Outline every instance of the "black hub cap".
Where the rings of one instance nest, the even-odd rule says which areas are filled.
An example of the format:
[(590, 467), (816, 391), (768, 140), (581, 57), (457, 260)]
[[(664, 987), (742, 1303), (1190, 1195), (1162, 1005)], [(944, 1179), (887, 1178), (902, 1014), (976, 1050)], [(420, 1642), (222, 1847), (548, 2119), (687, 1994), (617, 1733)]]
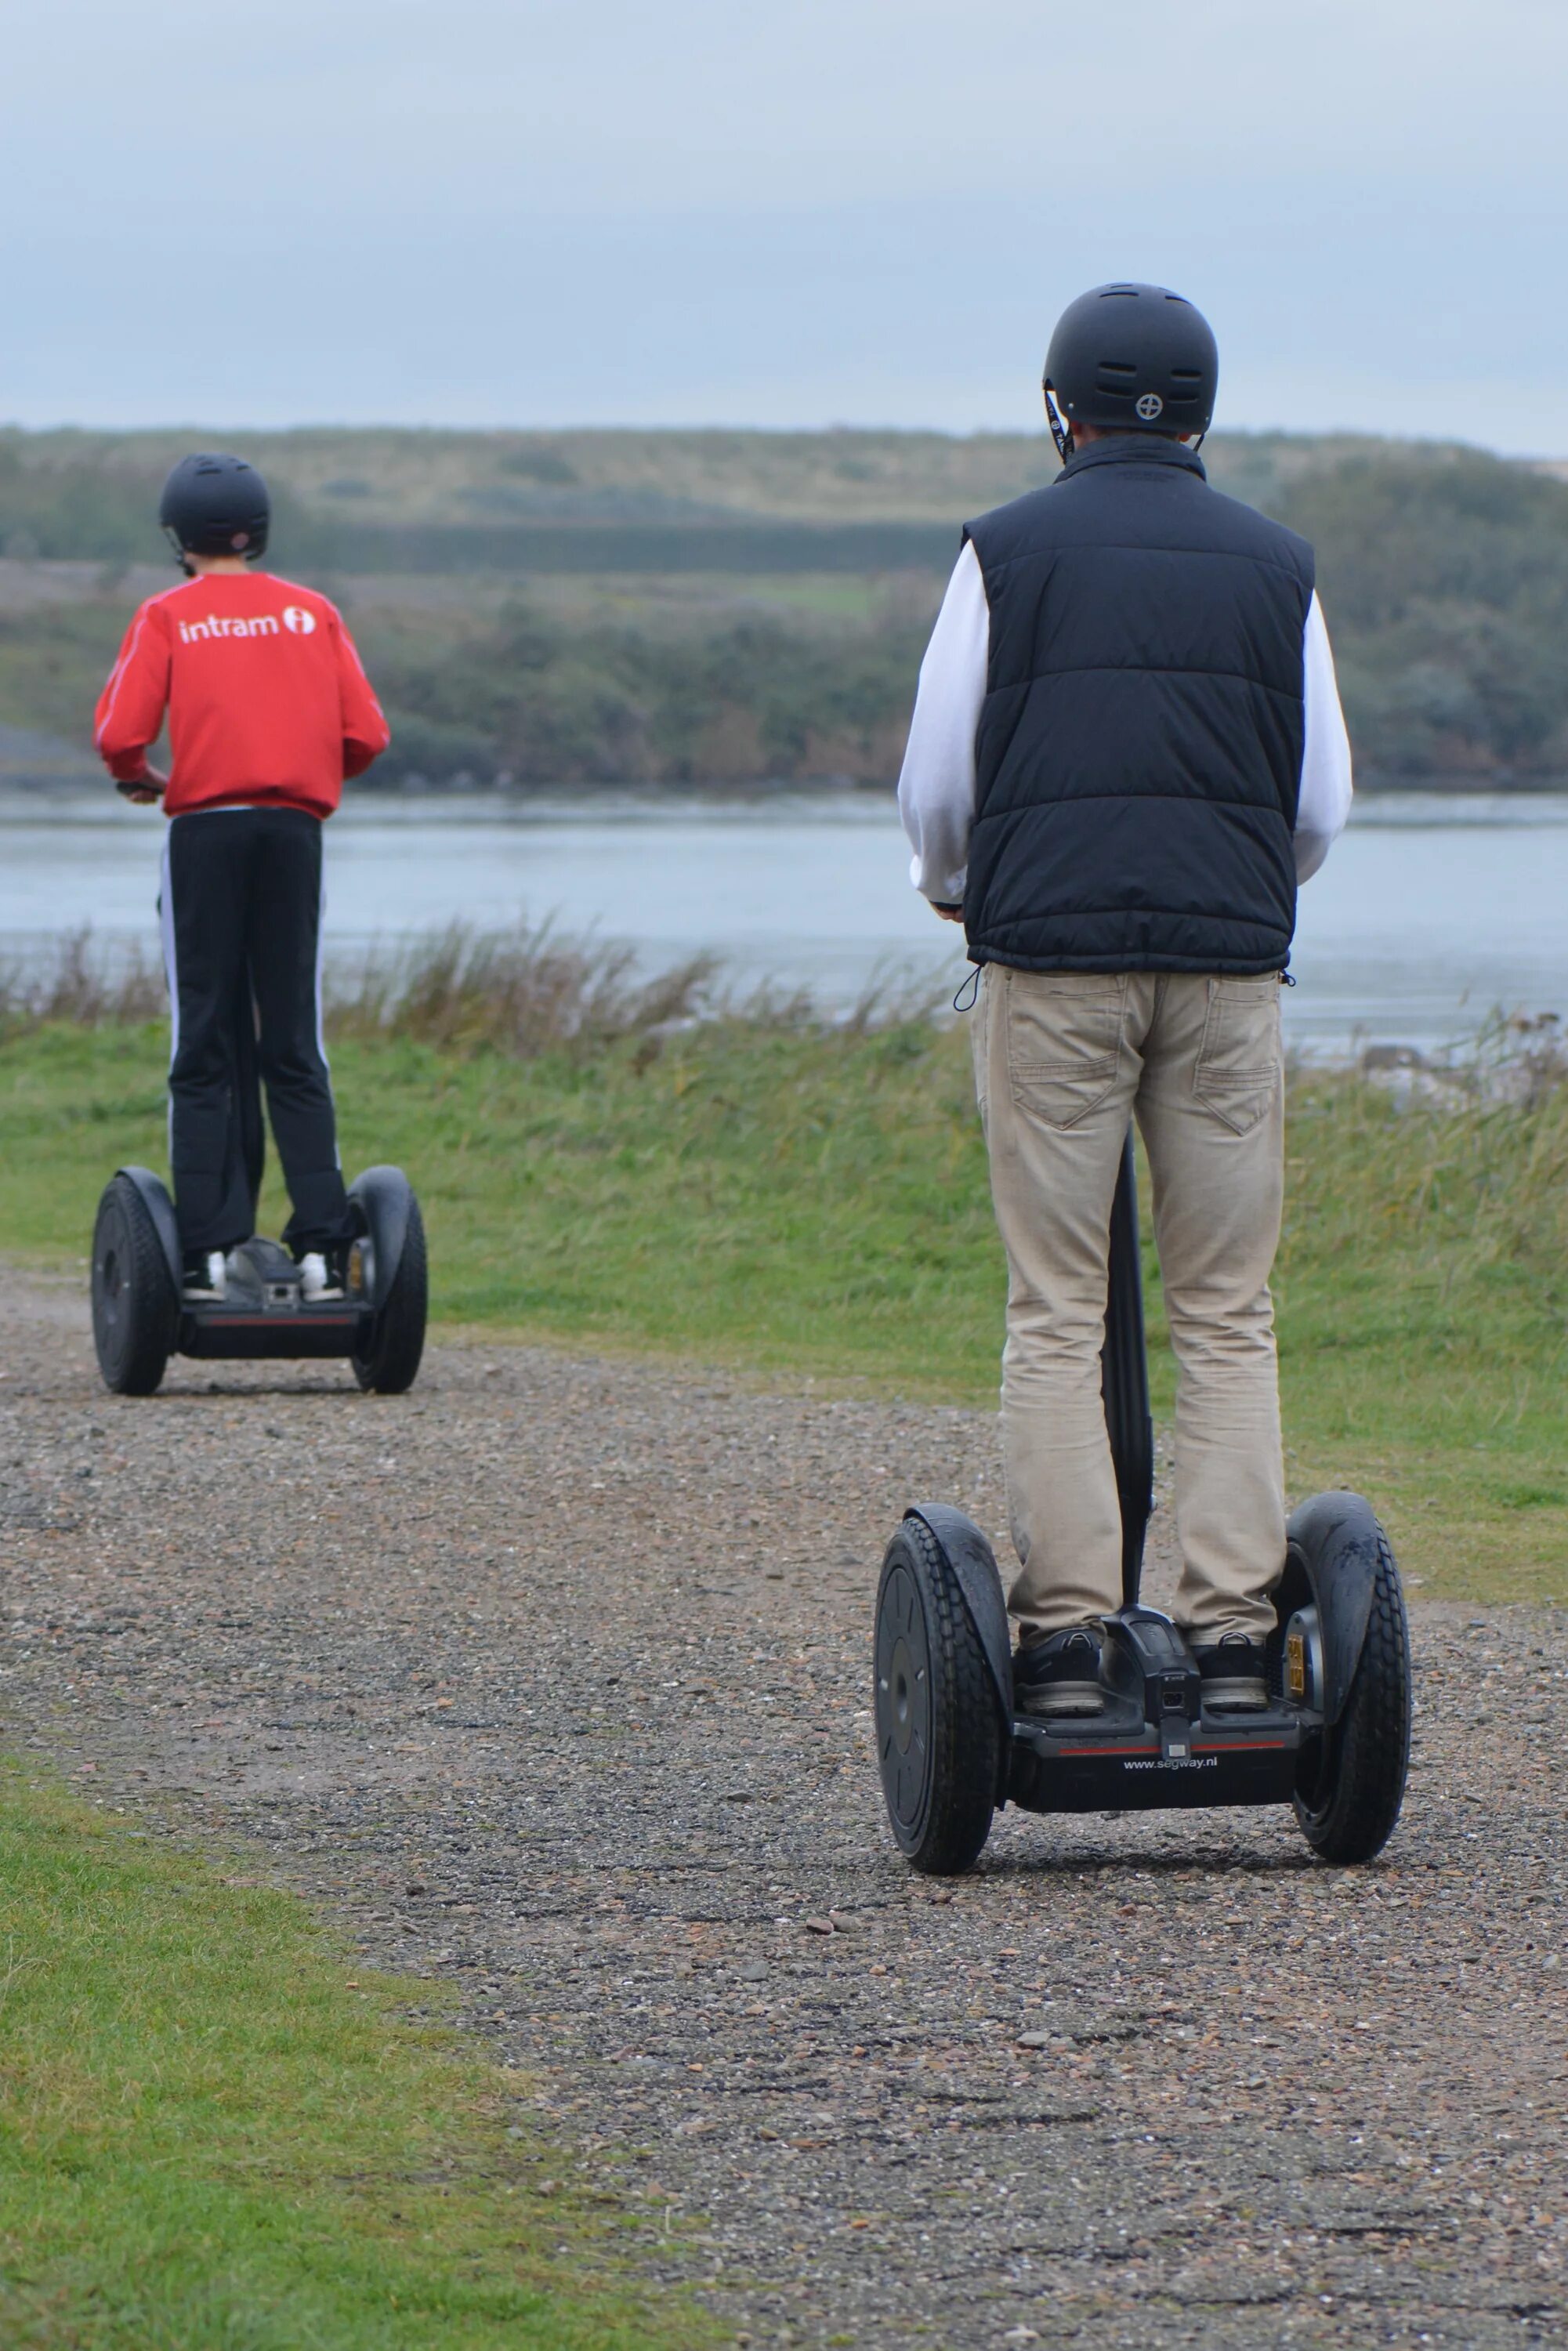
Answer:
[(120, 1256), (114, 1246), (110, 1245), (104, 1252), (100, 1269), (100, 1302), (105, 1324), (112, 1332), (119, 1321), (124, 1282)]
[(929, 1656), (924, 1614), (915, 1582), (906, 1568), (899, 1564), (886, 1580), (877, 1628), (876, 1662), (876, 1724), (880, 1767), (890, 1810), (899, 1827), (913, 1830), (918, 1825), (927, 1801), (931, 1766), (931, 1700)]
[(122, 1213), (117, 1202), (103, 1220), (97, 1255), (93, 1301), (100, 1343), (113, 1355), (118, 1355), (124, 1334), (127, 1311), (129, 1243)]

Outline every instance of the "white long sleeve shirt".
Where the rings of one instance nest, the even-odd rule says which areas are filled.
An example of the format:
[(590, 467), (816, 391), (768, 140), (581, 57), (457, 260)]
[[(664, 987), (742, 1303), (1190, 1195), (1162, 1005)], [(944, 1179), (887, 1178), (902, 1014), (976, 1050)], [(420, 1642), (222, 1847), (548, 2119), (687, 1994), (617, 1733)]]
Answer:
[[(976, 793), (976, 737), (987, 688), (989, 649), (989, 613), (981, 568), (972, 543), (966, 543), (955, 568), (920, 670), (916, 702), (898, 788), (899, 812), (913, 852), (910, 880), (934, 904), (956, 906), (963, 900)], [(1294, 841), (1298, 881), (1305, 881), (1320, 868), (1347, 820), (1353, 795), (1352, 760), (1326, 625), (1314, 592), (1303, 629), (1305, 735)]]

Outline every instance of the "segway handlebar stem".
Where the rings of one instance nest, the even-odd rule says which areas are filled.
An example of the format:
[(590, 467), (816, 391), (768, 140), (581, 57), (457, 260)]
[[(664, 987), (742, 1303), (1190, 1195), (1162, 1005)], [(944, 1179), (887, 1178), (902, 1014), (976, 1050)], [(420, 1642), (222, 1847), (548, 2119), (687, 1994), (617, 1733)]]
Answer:
[(1122, 1577), (1124, 1606), (1131, 1607), (1138, 1602), (1147, 1527), (1153, 1510), (1154, 1444), (1142, 1288), (1134, 1144), (1130, 1130), (1124, 1151), (1111, 1216), (1104, 1342), (1102, 1359), (1102, 1390), (1122, 1516)]

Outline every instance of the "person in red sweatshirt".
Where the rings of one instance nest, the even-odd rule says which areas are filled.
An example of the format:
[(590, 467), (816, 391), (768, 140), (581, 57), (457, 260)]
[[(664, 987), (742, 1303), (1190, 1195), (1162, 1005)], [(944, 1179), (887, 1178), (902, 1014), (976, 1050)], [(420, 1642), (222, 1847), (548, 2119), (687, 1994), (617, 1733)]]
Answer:
[[(187, 578), (139, 609), (97, 706), (95, 744), (121, 791), (137, 802), (162, 801), (167, 818), (160, 909), (172, 1009), (170, 1154), (187, 1288), (193, 1294), (222, 1293), (225, 1252), (250, 1236), (260, 1153), (241, 1141), (257, 1069), (294, 1212), (283, 1238), (301, 1265), (307, 1295), (340, 1289), (353, 1227), (339, 1161), (334, 1105), (320, 1027), (321, 824), (339, 805), (344, 780), (363, 772), (389, 743), (389, 729), (339, 612), (325, 597), (253, 567), (266, 549), (271, 508), (260, 474), (235, 456), (196, 455), (175, 465), (163, 492), (159, 518)], [(166, 777), (148, 762), (167, 716), (170, 756)]]

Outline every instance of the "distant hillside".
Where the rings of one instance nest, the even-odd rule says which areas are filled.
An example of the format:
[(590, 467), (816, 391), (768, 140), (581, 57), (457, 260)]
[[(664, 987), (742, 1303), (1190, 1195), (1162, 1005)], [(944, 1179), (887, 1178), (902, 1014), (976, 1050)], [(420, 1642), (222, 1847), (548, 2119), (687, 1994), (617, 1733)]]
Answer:
[[(964, 517), (1053, 478), (1057, 462), (1048, 436), (695, 432), (474, 433), (311, 429), (282, 434), (0, 433), (0, 722), (83, 739), (92, 693), (131, 601), (157, 579), (156, 494), (174, 456), (212, 438), (245, 448), (267, 472), (276, 497), (275, 560), (322, 581), (350, 610), (396, 722), (397, 743), (381, 778), (741, 781), (831, 774), (883, 781), (895, 771), (920, 651)], [(1531, 785), (1568, 777), (1568, 482), (1465, 447), (1270, 434), (1215, 436), (1204, 454), (1215, 483), (1282, 517), (1314, 541), (1363, 779)]]
[[(822, 434), (609, 431), (549, 434), (316, 429), (226, 436), (267, 473), (295, 559), (350, 571), (886, 569), (949, 562), (962, 521), (1054, 477), (1058, 462), (1048, 434), (955, 436), (849, 431)], [(0, 552), (51, 559), (132, 559), (147, 551), (149, 512), (171, 463), (204, 437), (199, 433), (28, 433), (0, 431)], [(1255, 503), (1272, 504), (1304, 476), (1386, 444), (1336, 439), (1217, 435), (1207, 453), (1213, 479)]]

